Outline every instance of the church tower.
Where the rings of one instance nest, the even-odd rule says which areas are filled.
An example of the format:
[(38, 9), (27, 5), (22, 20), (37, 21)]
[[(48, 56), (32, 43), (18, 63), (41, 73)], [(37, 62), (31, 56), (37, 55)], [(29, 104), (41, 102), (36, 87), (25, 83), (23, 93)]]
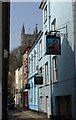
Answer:
[(21, 34), (21, 46), (25, 44), (24, 42), (25, 40), (23, 39), (25, 39), (24, 35), (25, 37), (25, 28), (23, 23)]
[(33, 34), (38, 34), (38, 32), (37, 23), (34, 29)]
[(25, 29), (24, 24), (23, 24), (21, 32), (21, 53), (23, 54), (25, 50), (27, 47), (32, 45), (38, 33), (37, 23), (34, 29), (33, 34), (27, 34), (25, 33)]

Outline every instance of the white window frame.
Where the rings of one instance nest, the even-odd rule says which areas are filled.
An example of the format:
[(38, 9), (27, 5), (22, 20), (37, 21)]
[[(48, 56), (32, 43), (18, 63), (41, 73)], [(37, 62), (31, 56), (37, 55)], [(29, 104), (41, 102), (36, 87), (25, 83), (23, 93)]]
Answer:
[(43, 96), (40, 96), (40, 103), (43, 104)]
[(42, 40), (40, 40), (39, 45), (39, 58), (43, 57), (42, 56)]
[(46, 4), (44, 11), (44, 24), (47, 20), (47, 6)]
[(51, 30), (54, 31), (56, 30), (56, 18), (52, 21), (51, 26)]
[(58, 66), (57, 68), (58, 64), (57, 66), (58, 63), (57, 56), (54, 56), (52, 60), (53, 60), (53, 82), (58, 82)]
[(33, 54), (31, 54), (31, 74), (33, 71)]
[(36, 50), (34, 50), (34, 72), (36, 69)]
[(45, 84), (48, 84), (49, 82), (49, 73), (48, 66), (48, 62), (46, 62), (45, 67)]

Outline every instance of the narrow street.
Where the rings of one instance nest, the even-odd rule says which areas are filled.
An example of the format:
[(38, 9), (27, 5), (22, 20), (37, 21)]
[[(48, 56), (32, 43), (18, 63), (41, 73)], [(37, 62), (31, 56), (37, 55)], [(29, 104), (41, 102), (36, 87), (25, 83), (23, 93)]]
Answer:
[(26, 120), (26, 118), (31, 118), (31, 117), (23, 112), (18, 111), (20, 110), (15, 109), (13, 110), (9, 110), (8, 113), (8, 120)]
[(16, 109), (12, 110), (8, 110), (8, 120), (30, 120), (28, 119), (35, 120), (39, 120), (37, 119), (41, 120), (39, 119), (43, 120), (41, 119), (45, 120), (49, 120), (51, 118), (46, 118), (42, 115), (37, 115), (39, 114), (29, 111), (31, 110), (24, 112), (26, 111), (20, 111)]

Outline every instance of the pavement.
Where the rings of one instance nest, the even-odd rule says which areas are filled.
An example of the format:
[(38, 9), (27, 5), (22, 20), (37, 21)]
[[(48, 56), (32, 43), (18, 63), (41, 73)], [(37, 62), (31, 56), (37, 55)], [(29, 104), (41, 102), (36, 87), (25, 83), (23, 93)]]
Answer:
[(17, 106), (16, 109), (17, 109), (22, 112), (28, 115), (32, 118), (42, 118), (40, 119), (44, 118), (46, 120), (51, 118), (47, 118), (46, 114), (45, 116), (44, 113), (41, 113), (37, 114), (39, 113), (31, 110), (24, 110), (24, 109)]

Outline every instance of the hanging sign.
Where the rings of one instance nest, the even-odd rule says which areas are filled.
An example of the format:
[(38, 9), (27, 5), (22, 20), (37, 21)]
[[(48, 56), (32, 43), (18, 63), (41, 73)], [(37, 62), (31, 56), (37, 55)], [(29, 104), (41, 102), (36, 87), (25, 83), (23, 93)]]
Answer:
[(37, 85), (42, 85), (43, 83), (43, 77), (41, 76), (35, 76), (34, 79), (34, 84)]
[(56, 55), (54, 54), (58, 55), (61, 55), (61, 41), (59, 36), (53, 35), (47, 35), (46, 38), (46, 54), (49, 55), (49, 54)]
[(25, 84), (25, 89), (30, 89), (30, 84)]

